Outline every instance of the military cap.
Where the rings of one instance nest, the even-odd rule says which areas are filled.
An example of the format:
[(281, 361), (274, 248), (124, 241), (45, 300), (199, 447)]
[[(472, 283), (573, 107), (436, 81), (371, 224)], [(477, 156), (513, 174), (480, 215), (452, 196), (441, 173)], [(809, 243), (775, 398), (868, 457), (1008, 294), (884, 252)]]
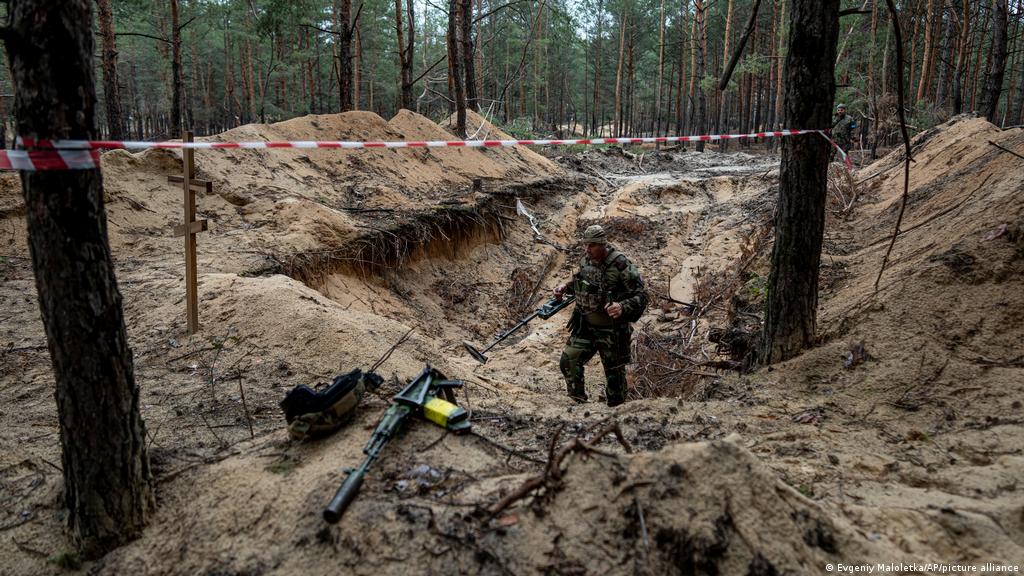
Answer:
[(584, 244), (607, 244), (607, 235), (603, 227), (595, 224), (586, 228), (582, 235), (581, 239)]

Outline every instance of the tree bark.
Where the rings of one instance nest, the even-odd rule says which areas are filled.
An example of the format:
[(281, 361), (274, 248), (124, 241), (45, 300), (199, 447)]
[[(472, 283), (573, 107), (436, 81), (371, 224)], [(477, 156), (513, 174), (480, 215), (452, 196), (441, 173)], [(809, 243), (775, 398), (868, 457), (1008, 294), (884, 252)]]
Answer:
[[(472, 0), (460, 0), (461, 52), (463, 62), (466, 102), (468, 109), (478, 110), (478, 96), (476, 88), (476, 76), (472, 35)], [(543, 10), (543, 4), (540, 9)]]
[(625, 40), (626, 28), (628, 27), (626, 10), (624, 5), (622, 10), (622, 14), (619, 21), (620, 27), (620, 34), (614, 96), (614, 128), (615, 132), (614, 137), (621, 137), (623, 125), (621, 92), (622, 84), (622, 75), (624, 66), (625, 48)]
[(784, 62), (782, 46), (785, 40), (782, 23), (785, 19), (786, 0), (780, 0), (779, 38), (778, 43), (776, 65), (777, 66), (776, 75), (777, 82), (776, 86), (775, 121), (775, 126), (781, 128), (786, 121), (783, 95), (784, 79)]
[(113, 17), (111, 9), (111, 0), (97, 0), (99, 27), (101, 36), (104, 95), (108, 135), (110, 140), (124, 140), (124, 124), (117, 78), (117, 53)]
[[(925, 27), (924, 50), (922, 61), (921, 73), (915, 102), (925, 99), (927, 95), (931, 81), (935, 58), (934, 39), (935, 13), (934, 0), (928, 0), (925, 12)], [(939, 11), (941, 14), (941, 5)]]
[[(139, 398), (108, 241), (100, 170), (21, 172), (29, 243), (39, 300), (55, 377), (68, 529), (85, 558), (95, 558), (139, 535), (152, 505), (151, 476), (146, 455), (144, 425), (139, 412)], [(35, 139), (94, 139), (96, 135), (91, 1), (87, 0), (42, 1), (24, 0), (12, 3), (4, 38), (16, 90), (15, 100), (18, 134)]]
[(407, 50), (404, 38), (404, 28), (402, 15), (404, 10), (402, 0), (395, 0), (395, 13), (397, 44), (397, 52), (399, 60), (399, 65), (400, 77), (399, 82), (400, 86), (397, 109), (407, 109), (411, 107), (412, 98), (411, 77), (411, 53)]
[(969, 57), (968, 49), (970, 34), (970, 0), (963, 0), (960, 30), (960, 35), (957, 52), (957, 57), (953, 75), (952, 100), (952, 113), (956, 115), (961, 113), (963, 109), (963, 87), (964, 67)]
[(182, 119), (182, 113), (181, 92), (182, 88), (181, 69), (181, 45), (179, 21), (179, 5), (178, 0), (170, 0), (171, 10), (172, 61), (172, 101), (170, 138), (177, 138), (181, 137)]
[(594, 82), (591, 133), (597, 136), (601, 136), (603, 131), (601, 128), (604, 122), (601, 106), (601, 86), (600, 82), (601, 74), (601, 48), (603, 17), (603, 4), (602, 0), (598, 0), (597, 27), (594, 43), (595, 47), (594, 66)]
[(456, 133), (461, 138), (466, 138), (466, 101), (461, 69), (462, 61), (460, 51), (460, 43), (458, 38), (460, 6), (460, 0), (449, 0), (449, 10), (447, 43), (450, 79), (448, 84), (453, 88), (456, 113)]
[[(940, 60), (937, 80), (935, 84), (936, 95), (935, 99), (937, 106), (944, 107), (948, 98), (948, 88), (949, 80), (951, 75), (954, 50), (954, 43), (952, 17), (947, 18), (941, 18), (943, 33), (941, 43), (942, 50)], [(940, 10), (940, 16), (944, 13)]]
[[(814, 344), (815, 338), (819, 268), (824, 225), (824, 214), (829, 158), (829, 144), (817, 134), (784, 139), (782, 146), (779, 202), (777, 210), (761, 362), (771, 364), (790, 358)], [(790, 26), (785, 74), (786, 90), (786, 119), (793, 124), (814, 129), (827, 129), (830, 125), (832, 104), (835, 92), (834, 71), (838, 34), (839, 0), (794, 0), (791, 7)]]
[(1007, 54), (1008, 0), (992, 0), (992, 45), (989, 69), (981, 96), (981, 102), (979, 108), (980, 114), (993, 123), (997, 123), (997, 108), (1003, 86)]
[(688, 0), (683, 0), (681, 4), (681, 12), (679, 20), (680, 31), (679, 36), (678, 62), (679, 74), (677, 81), (676, 124), (676, 135), (682, 135), (684, 131), (685, 117), (685, 108), (686, 102), (684, 98), (684, 90), (686, 74), (685, 65), (685, 51), (684, 49), (688, 24)]
[(658, 67), (658, 75), (655, 99), (654, 116), (654, 130), (656, 136), (660, 130), (661, 121), (662, 115), (662, 93), (664, 84), (665, 52), (665, 0), (661, 0), (660, 4), (659, 19)]
[[(707, 37), (705, 3), (701, 0), (695, 0), (697, 41), (696, 45), (697, 49), (696, 78), (697, 84), (695, 89), (697, 102), (697, 111), (695, 123), (695, 128), (698, 134), (702, 133), (706, 126), (707, 104), (705, 92), (701, 84), (705, 74), (705, 54)], [(703, 152), (705, 148), (705, 141), (698, 141), (695, 146), (696, 151)]]
[(983, 69), (982, 58), (986, 51), (982, 48), (986, 35), (986, 31), (993, 16), (991, 11), (985, 11), (984, 17), (981, 21), (981, 25), (977, 27), (977, 34), (975, 54), (975, 60), (971, 75), (970, 98), (970, 109), (975, 111), (979, 110), (978, 103), (980, 102), (978, 98), (979, 94), (979, 78)]
[(352, 84), (352, 68), (351, 47), (352, 41), (351, 0), (341, 0), (338, 13), (338, 30), (337, 41), (339, 42), (338, 55), (339, 106), (342, 113), (353, 109)]
[(414, 85), (412, 78), (415, 49), (415, 39), (416, 21), (413, 0), (407, 0), (406, 4), (407, 8), (406, 20), (407, 20), (408, 31), (406, 45), (406, 56), (408, 80), (403, 87), (407, 89), (408, 93), (406, 97), (407, 107), (412, 105)]

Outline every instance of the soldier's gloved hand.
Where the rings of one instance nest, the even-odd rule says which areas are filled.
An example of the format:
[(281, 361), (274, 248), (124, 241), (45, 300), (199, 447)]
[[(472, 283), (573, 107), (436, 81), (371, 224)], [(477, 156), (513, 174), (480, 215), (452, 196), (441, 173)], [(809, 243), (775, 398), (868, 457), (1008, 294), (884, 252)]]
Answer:
[(553, 292), (554, 299), (557, 301), (561, 301), (564, 293), (567, 288), (567, 284), (561, 284), (555, 288)]
[(605, 310), (610, 317), (614, 319), (618, 318), (623, 314), (622, 305), (618, 302), (613, 302), (606, 305)]

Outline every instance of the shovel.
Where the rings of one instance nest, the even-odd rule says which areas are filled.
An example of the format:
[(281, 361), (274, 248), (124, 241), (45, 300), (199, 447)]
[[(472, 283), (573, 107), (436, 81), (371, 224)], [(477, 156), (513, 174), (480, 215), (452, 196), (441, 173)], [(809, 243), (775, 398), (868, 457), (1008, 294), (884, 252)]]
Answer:
[(482, 364), (487, 362), (488, 359), (485, 353), (510, 336), (538, 316), (543, 319), (548, 319), (575, 301), (575, 296), (567, 296), (559, 300), (552, 298), (529, 315), (521, 320), (514, 326), (497, 337), (495, 341), (488, 346), (483, 351), (479, 350), (468, 341), (463, 341), (463, 345), (467, 352), (476, 360)]

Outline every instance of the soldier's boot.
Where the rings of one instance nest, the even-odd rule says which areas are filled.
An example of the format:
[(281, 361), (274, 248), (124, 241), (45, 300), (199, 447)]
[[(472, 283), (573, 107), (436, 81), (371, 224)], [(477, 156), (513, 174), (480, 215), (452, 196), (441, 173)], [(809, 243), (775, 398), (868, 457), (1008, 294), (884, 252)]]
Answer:
[(566, 381), (568, 396), (578, 402), (587, 402), (587, 397), (585, 389), (584, 372), (584, 364), (580, 362), (578, 355), (571, 355), (564, 351), (563, 352), (560, 359), (560, 369)]
[(624, 367), (620, 367), (606, 372), (606, 382), (607, 380), (606, 395), (607, 403), (610, 408), (624, 403), (626, 390), (626, 373)]

